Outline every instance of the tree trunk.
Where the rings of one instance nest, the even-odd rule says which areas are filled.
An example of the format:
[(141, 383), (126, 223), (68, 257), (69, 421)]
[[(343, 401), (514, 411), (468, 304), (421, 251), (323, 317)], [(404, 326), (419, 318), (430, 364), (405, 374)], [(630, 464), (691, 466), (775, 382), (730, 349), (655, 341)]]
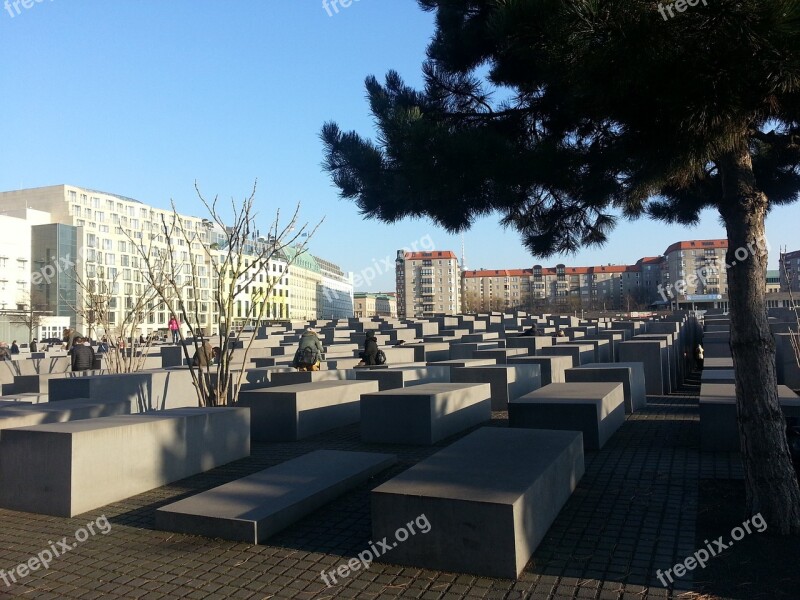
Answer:
[(784, 535), (800, 533), (800, 490), (793, 467), (785, 434), (786, 426), (778, 400), (775, 361), (775, 342), (769, 328), (765, 302), (768, 254), (765, 232), (765, 219), (769, 201), (756, 185), (749, 151), (746, 147), (725, 156), (719, 163), (724, 197), (720, 210), (728, 234), (727, 269), (731, 327), (731, 348), (735, 372), (737, 409), (741, 452), (745, 476), (748, 514), (761, 513), (772, 531)]

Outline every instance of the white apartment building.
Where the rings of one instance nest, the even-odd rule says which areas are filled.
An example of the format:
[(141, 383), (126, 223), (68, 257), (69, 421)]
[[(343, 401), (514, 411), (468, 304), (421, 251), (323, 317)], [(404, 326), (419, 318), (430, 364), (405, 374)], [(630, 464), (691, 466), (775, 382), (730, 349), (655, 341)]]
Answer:
[[(207, 219), (182, 214), (174, 224), (172, 210), (153, 207), (123, 196), (70, 185), (58, 185), (39, 188), (0, 192), (0, 205), (7, 216), (27, 211), (27, 227), (0, 224), (3, 230), (27, 232), (27, 239), (14, 239), (12, 246), (27, 249), (28, 254), (12, 254), (9, 246), (6, 271), (15, 266), (17, 259), (28, 260), (24, 280), (32, 295), (43, 299), (55, 316), (69, 316), (72, 324), (82, 331), (93, 329), (85, 308), (85, 289), (100, 287), (109, 291), (108, 320), (111, 325), (120, 323), (148, 292), (147, 268), (137, 247), (143, 246), (167, 257), (171, 247), (174, 264), (180, 267), (177, 282), (182, 288), (184, 303), (196, 324), (214, 335), (219, 316), (214, 294), (218, 288), (217, 271), (208, 255), (207, 248), (218, 248), (218, 257), (225, 255), (225, 231)], [(291, 279), (285, 256), (275, 256), (263, 273), (259, 272), (252, 282), (243, 281), (237, 290), (231, 324), (257, 313), (253, 304), (266, 301), (264, 319), (290, 319)], [(165, 330), (170, 316), (169, 308), (160, 300), (140, 309), (141, 334)], [(317, 268), (310, 281), (305, 281), (305, 293), (299, 299), (303, 315), (311, 308), (315, 319), (323, 280), (322, 270)], [(270, 241), (264, 238), (255, 238), (241, 250), (245, 261), (253, 262), (259, 250)], [(23, 288), (23, 279), (7, 276), (9, 288)], [(55, 269), (56, 276), (45, 280), (40, 275), (43, 269)], [(326, 269), (333, 279), (338, 267), (327, 262)], [(9, 294), (6, 302), (17, 302), (16, 294)], [(271, 280), (273, 284), (270, 298), (265, 297)], [(298, 276), (310, 275), (297, 268)], [(352, 283), (349, 293), (352, 308)], [(171, 234), (167, 240), (165, 225)], [(71, 273), (68, 265), (75, 265)]]
[(30, 293), (31, 269), (31, 226), (49, 223), (51, 218), (48, 213), (27, 208), (13, 208), (0, 204), (4, 208), (0, 214), (0, 311), (29, 309), (32, 299)]

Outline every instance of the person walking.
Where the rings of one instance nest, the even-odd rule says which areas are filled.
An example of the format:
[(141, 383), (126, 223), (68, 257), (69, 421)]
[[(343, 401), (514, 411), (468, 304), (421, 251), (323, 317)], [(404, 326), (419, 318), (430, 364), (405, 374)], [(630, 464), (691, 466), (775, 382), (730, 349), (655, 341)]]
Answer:
[(20, 354), (20, 350), (16, 340), (13, 340), (10, 349), (10, 354), (12, 355), (16, 355)]
[(75, 342), (71, 350), (71, 368), (73, 372), (85, 371), (93, 369), (95, 360), (95, 353), (89, 343), (88, 338), (76, 338)]
[(37, 340), (35, 337), (30, 343), (29, 347), (31, 353), (34, 353), (38, 351)]
[(702, 371), (704, 367), (704, 350), (701, 344), (697, 344), (695, 351), (695, 357), (699, 370)]
[(180, 324), (174, 315), (172, 316), (168, 323), (168, 329), (170, 330), (172, 337), (172, 343), (176, 345), (178, 344), (180, 338), (179, 334)]
[(300, 371), (319, 371), (323, 352), (323, 347), (316, 331), (309, 326), (301, 336), (298, 348), (292, 365)]

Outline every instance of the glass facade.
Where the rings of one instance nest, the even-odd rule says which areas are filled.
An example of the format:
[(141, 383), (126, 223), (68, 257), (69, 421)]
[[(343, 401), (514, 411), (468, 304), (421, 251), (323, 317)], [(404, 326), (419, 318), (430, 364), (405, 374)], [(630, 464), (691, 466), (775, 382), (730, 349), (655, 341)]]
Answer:
[(78, 289), (76, 268), (79, 264), (79, 232), (77, 227), (63, 224), (34, 225), (31, 229), (31, 292), (33, 303), (42, 306), (44, 310), (51, 311), (54, 316), (69, 316), (71, 326), (76, 326), (76, 310), (78, 298)]

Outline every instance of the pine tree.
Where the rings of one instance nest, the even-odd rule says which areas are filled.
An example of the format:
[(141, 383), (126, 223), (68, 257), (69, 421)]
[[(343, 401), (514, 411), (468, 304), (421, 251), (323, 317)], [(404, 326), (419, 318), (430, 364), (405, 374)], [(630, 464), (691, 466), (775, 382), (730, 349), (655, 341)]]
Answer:
[[(382, 83), (370, 76), (365, 82), (378, 133), (375, 143), (328, 122), (321, 131), (326, 153), (324, 165), (344, 198), (354, 201), (365, 216), (391, 222), (408, 217), (428, 217), (453, 233), (467, 229), (476, 217), (497, 211), (504, 225), (515, 228), (532, 255), (546, 257), (604, 243), (619, 218), (650, 217), (672, 223), (694, 224), (705, 207), (717, 210), (727, 230), (732, 353), (736, 372), (737, 406), (749, 512), (762, 514), (775, 532), (800, 534), (800, 490), (791, 464), (777, 392), (773, 338), (768, 327), (765, 300), (765, 217), (772, 206), (795, 201), (800, 185), (798, 131), (800, 116), (800, 0), (717, 0), (681, 6), (649, 0), (418, 0), (422, 9), (436, 13), (436, 28), (423, 69), (425, 90), (410, 89), (394, 71)], [(749, 249), (747, 260), (737, 260), (736, 250)]]

